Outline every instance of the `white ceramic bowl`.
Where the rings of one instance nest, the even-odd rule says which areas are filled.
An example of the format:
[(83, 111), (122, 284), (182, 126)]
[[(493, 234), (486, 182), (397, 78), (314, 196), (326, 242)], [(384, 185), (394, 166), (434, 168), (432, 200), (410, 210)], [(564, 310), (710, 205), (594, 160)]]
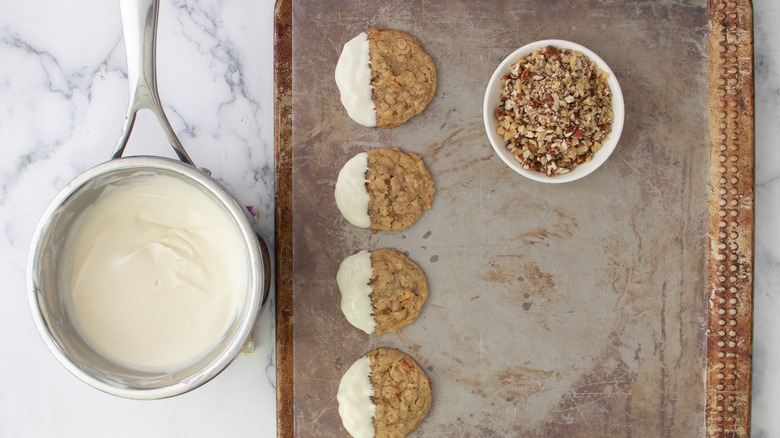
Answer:
[[(516, 50), (502, 61), (493, 74), (488, 84), (483, 105), (483, 115), (486, 132), (491, 143), (498, 156), (511, 168), (520, 174), (532, 180), (548, 183), (561, 183), (577, 180), (591, 173), (604, 163), (616, 147), (622, 131), (625, 114), (623, 95), (616, 77), (609, 67), (600, 57), (590, 50), (578, 44), (563, 40), (543, 40), (528, 44)], [(507, 148), (504, 138), (496, 132), (498, 124), (494, 111), (498, 106), (502, 84), (501, 78), (510, 73), (511, 65), (521, 58), (530, 55), (534, 50), (541, 49), (547, 46), (578, 51), (595, 62), (600, 69), (609, 74), (608, 82), (612, 95), (612, 100), (614, 119), (611, 131), (606, 142), (602, 145), (601, 149), (594, 154), (590, 162), (582, 163), (569, 172), (561, 175), (548, 176), (542, 172), (531, 169), (524, 169), (522, 165)]]

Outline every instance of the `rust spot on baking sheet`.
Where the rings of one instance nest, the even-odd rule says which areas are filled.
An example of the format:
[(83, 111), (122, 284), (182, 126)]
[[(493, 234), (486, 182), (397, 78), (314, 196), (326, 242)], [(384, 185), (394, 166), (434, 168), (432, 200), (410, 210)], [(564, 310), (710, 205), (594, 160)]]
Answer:
[(508, 267), (500, 265), (493, 261), (490, 261), (488, 265), (490, 269), (489, 271), (483, 273), (480, 277), (482, 280), (488, 283), (506, 283), (510, 282), (513, 276), (512, 272), (508, 273), (506, 271)]
[(541, 392), (548, 390), (550, 379), (555, 377), (557, 371), (549, 370), (540, 370), (517, 365), (508, 367), (489, 375), (483, 375), (479, 378), (463, 377), (459, 379), (459, 383), (469, 388), (471, 392), (482, 397), (486, 397), (498, 394), (503, 399), (512, 398), (512, 402), (519, 402)]
[(533, 289), (538, 290), (551, 290), (555, 288), (555, 283), (551, 274), (542, 271), (540, 266), (535, 263), (529, 263), (525, 265), (524, 273), (525, 272), (524, 278), (528, 281)]
[[(539, 217), (541, 213), (545, 213), (549, 219), (544, 219), (542, 224), (516, 236), (509, 238), (513, 242), (519, 242), (524, 245), (536, 245), (543, 242), (547, 242), (552, 239), (566, 239), (576, 235), (580, 223), (576, 217), (570, 216), (558, 211), (546, 213), (544, 205), (528, 202), (524, 202), (523, 209), (528, 217)], [(516, 208), (514, 205), (502, 205), (496, 213), (500, 216), (512, 216), (511, 211)]]
[[(495, 261), (487, 262), (488, 270), (479, 277), (487, 283), (502, 284), (527, 283), (522, 287), (534, 290), (549, 290), (555, 288), (555, 284), (552, 274), (542, 271), (542, 269), (536, 262), (527, 262), (520, 270), (517, 263), (499, 263)], [(498, 255), (499, 258), (520, 258), (523, 256), (513, 255)]]
[[(594, 370), (585, 374), (574, 384), (555, 409), (551, 411), (546, 425), (542, 428), (545, 436), (591, 436), (592, 430), (600, 430), (600, 436), (632, 436), (629, 428), (632, 411), (630, 390), (638, 375), (621, 360), (612, 358), (598, 363)], [(643, 407), (634, 407), (635, 410)]]
[(577, 220), (574, 218), (569, 218), (569, 222), (565, 223), (560, 223), (553, 227), (547, 228), (538, 227), (517, 237), (512, 240), (520, 240), (525, 245), (535, 245), (551, 238), (557, 238), (557, 239), (570, 237), (574, 235), (578, 226)]
[[(485, 162), (493, 158), (497, 159), (494, 152), (487, 146), (481, 153), (475, 157), (464, 157), (458, 154), (453, 154), (451, 148), (453, 144), (461, 144), (464, 142), (482, 142), (487, 143), (484, 133), (463, 127), (458, 127), (449, 132), (446, 137), (439, 141), (430, 144), (426, 150), (425, 156), (425, 160), (431, 163), (446, 163), (446, 166), (436, 166), (436, 176), (442, 177), (450, 173), (459, 173), (466, 167), (475, 165), (475, 162)], [(456, 183), (453, 188), (459, 187)]]
[[(422, 347), (419, 343), (411, 341), (409, 337), (405, 336), (403, 330), (402, 330), (398, 332), (397, 331), (399, 339), (404, 345), (402, 349), (408, 354), (419, 355)], [(421, 363), (420, 366), (424, 366)]]
[[(444, 139), (429, 146), (426, 156), (433, 160), (438, 159), (437, 155), (443, 151), (446, 153), (446, 147), (455, 143), (455, 139), (460, 135), (466, 131), (466, 127), (460, 127), (455, 129), (447, 135)], [(450, 169), (453, 170), (458, 170), (456, 169)]]

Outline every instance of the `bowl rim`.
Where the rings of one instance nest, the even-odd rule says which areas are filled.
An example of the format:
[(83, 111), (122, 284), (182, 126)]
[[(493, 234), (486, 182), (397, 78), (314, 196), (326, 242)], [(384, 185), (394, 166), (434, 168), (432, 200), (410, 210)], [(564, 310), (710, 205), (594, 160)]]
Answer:
[[(161, 399), (183, 394), (201, 386), (218, 375), (240, 354), (252, 334), (268, 289), (266, 286), (270, 280), (262, 269), (267, 253), (261, 249), (264, 244), (254, 230), (246, 211), (223, 185), (203, 171), (191, 165), (170, 158), (153, 156), (118, 157), (89, 169), (72, 180), (54, 197), (42, 215), (34, 231), (27, 261), (26, 276), (28, 300), (34, 322), (45, 344), (61, 364), (71, 373), (87, 384), (106, 393), (124, 398), (144, 400)], [(217, 357), (196, 373), (183, 380), (174, 382), (155, 388), (141, 388), (115, 385), (95, 377), (71, 361), (55, 338), (39, 301), (40, 294), (36, 280), (40, 255), (55, 212), (72, 196), (95, 178), (124, 170), (137, 170), (141, 171), (149, 169), (171, 172), (201, 186), (216, 197), (220, 205), (226, 208), (238, 225), (238, 230), (247, 245), (249, 271), (248, 286), (249, 301), (243, 312), (237, 315), (239, 327), (236, 334)]]
[[(559, 39), (546, 39), (529, 43), (517, 49), (502, 60), (494, 71), (487, 85), (483, 105), (483, 121), (487, 136), (494, 150), (504, 163), (516, 172), (531, 180), (547, 183), (562, 183), (578, 180), (590, 174), (603, 164), (610, 156), (619, 142), (625, 119), (625, 106), (622, 91), (615, 75), (606, 62), (593, 51), (577, 43)], [(611, 132), (600, 150), (593, 155), (593, 159), (589, 162), (578, 165), (573, 171), (560, 175), (548, 176), (542, 172), (531, 169), (524, 169), (506, 147), (505, 141), (496, 134), (497, 121), (494, 115), (501, 78), (510, 71), (511, 66), (521, 57), (526, 56), (536, 50), (547, 46), (553, 46), (559, 48), (579, 51), (596, 63), (598, 67), (609, 75), (608, 82), (612, 95), (612, 102), (614, 118)]]

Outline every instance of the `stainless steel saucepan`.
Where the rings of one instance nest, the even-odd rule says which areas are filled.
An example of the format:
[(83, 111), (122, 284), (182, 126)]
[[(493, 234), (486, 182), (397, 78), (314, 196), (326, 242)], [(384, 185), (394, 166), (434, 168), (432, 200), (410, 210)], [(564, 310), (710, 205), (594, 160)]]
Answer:
[[(255, 231), (246, 210), (208, 171), (195, 166), (177, 138), (166, 117), (159, 99), (156, 82), (155, 41), (159, 0), (120, 0), (125, 43), (127, 53), (130, 100), (127, 116), (111, 160), (95, 167), (76, 177), (54, 199), (44, 213), (34, 234), (27, 266), (29, 302), (36, 325), (43, 339), (56, 358), (72, 373), (91, 386), (117, 396), (138, 399), (156, 399), (178, 395), (198, 387), (219, 374), (240, 353), (252, 334), (259, 311), (269, 292), (270, 276), (270, 260), (265, 244)], [(103, 189), (109, 185), (137, 175), (151, 173), (174, 177), (189, 184), (204, 193), (229, 216), (244, 242), (245, 257), (236, 257), (236, 261), (246, 259), (247, 287), (237, 315), (220, 341), (198, 361), (182, 369), (154, 372), (130, 368), (113, 362), (91, 347), (80, 335), (69, 315), (65, 297), (69, 292), (62, 287), (60, 263), (67, 238), (76, 219), (99, 195)], [(138, 111), (143, 108), (153, 111), (181, 161), (155, 156), (122, 157)]]

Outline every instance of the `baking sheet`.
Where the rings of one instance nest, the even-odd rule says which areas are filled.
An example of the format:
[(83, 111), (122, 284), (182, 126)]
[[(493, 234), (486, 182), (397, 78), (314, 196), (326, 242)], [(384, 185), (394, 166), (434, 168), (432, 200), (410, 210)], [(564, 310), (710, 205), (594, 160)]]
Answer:
[[(731, 211), (752, 215), (752, 130), (732, 125), (752, 116), (752, 100), (728, 91), (745, 87), (724, 77), (722, 95), (713, 90), (723, 76), (752, 69), (724, 57), (727, 66), (711, 75), (714, 56), (743, 48), (723, 30), (724, 51), (713, 45), (713, 17), (743, 29), (744, 5), (705, 2), (389, 1), (298, 1), (277, 3), (277, 223), (279, 436), (348, 437), (340, 422), (335, 397), (340, 377), (354, 360), (378, 346), (395, 347), (413, 356), (433, 381), (433, 407), (414, 436), (716, 436), (723, 431), (748, 436), (752, 222), (720, 221), (723, 201), (739, 200)], [(611, 67), (621, 84), (626, 103), (626, 122), (619, 146), (604, 166), (583, 180), (561, 185), (541, 184), (524, 179), (507, 168), (490, 148), (481, 120), (481, 104), (487, 81), (500, 60), (522, 44), (546, 38), (569, 39), (596, 51)], [(389, 130), (365, 128), (351, 121), (341, 106), (332, 73), (343, 43), (372, 25), (401, 29), (417, 37), (436, 64), (440, 84), (429, 108), (403, 125)], [(376, 234), (351, 226), (340, 216), (332, 197), (337, 171), (353, 154), (391, 145), (422, 155), (438, 190), (432, 208), (404, 232)], [(429, 278), (430, 296), (417, 322), (395, 334), (371, 337), (349, 325), (340, 312), (335, 274), (341, 259), (361, 249), (396, 247), (418, 263)], [(740, 240), (732, 266), (738, 267), (733, 287), (715, 285), (723, 275), (716, 263), (731, 260), (729, 240)], [(723, 178), (720, 148), (732, 140), (743, 148), (730, 154), (742, 178)], [(727, 362), (729, 343), (712, 336), (722, 325), (738, 330), (740, 357)], [(710, 111), (740, 100), (747, 111), (731, 117), (729, 111)], [(721, 304), (719, 293), (732, 294)]]

